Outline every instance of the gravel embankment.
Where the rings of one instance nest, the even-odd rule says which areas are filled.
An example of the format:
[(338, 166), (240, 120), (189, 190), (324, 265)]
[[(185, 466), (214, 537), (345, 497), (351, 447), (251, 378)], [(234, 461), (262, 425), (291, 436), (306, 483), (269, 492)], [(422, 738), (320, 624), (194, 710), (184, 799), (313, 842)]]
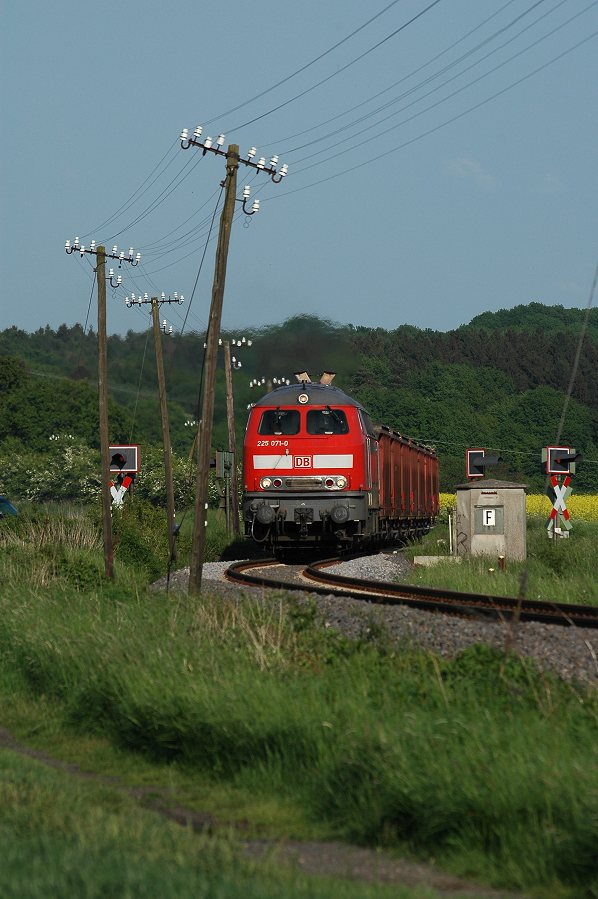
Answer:
[[(476, 643), (486, 643), (502, 649), (508, 639), (512, 639), (512, 648), (524, 656), (533, 657), (542, 668), (556, 672), (563, 679), (598, 687), (598, 636), (594, 630), (569, 627), (552, 626), (533, 622), (520, 623), (513, 629), (507, 624), (484, 621), (475, 621), (398, 606), (380, 606), (362, 601), (293, 591), (294, 598), (303, 596), (316, 604), (324, 626), (335, 628), (349, 638), (357, 638), (379, 627), (393, 640), (421, 646), (447, 658)], [(327, 570), (348, 576), (399, 582), (411, 566), (401, 553), (373, 555), (345, 562)], [(236, 593), (267, 594), (262, 588), (238, 587), (225, 580), (224, 573), (231, 562), (204, 563), (203, 570), (203, 586), (228, 595)], [(172, 573), (169, 588), (176, 590), (187, 589), (189, 568)], [(154, 585), (155, 589), (165, 589), (166, 581), (164, 577)]]

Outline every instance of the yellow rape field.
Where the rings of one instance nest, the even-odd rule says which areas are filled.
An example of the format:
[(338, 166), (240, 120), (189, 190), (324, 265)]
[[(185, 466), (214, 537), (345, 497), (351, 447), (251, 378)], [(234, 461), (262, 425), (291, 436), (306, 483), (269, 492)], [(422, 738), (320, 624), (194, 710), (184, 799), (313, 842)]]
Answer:
[[(573, 520), (598, 521), (598, 495), (577, 495), (573, 494), (568, 497), (566, 504)], [(548, 518), (552, 505), (548, 497), (540, 494), (526, 495), (526, 511), (529, 516), (538, 516)], [(440, 493), (440, 511), (447, 511), (455, 507), (456, 501), (455, 494)]]

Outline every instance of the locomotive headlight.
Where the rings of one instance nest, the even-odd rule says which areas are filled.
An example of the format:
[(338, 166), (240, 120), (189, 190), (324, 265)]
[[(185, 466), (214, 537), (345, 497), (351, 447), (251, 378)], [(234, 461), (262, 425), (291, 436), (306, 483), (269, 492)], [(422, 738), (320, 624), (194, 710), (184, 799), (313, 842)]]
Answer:
[(327, 476), (324, 480), (324, 484), (325, 488), (331, 490), (335, 490), (342, 489), (346, 487), (348, 482), (346, 476), (338, 476), (335, 475), (331, 476)]
[(263, 477), (260, 481), (260, 487), (263, 489), (269, 489), (272, 485), (272, 479), (269, 477)]

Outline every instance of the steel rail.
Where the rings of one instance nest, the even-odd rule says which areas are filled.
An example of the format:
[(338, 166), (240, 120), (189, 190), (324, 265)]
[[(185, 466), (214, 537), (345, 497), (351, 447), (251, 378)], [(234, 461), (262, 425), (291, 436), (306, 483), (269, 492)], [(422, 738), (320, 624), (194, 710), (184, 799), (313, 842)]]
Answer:
[(269, 588), (306, 591), (322, 595), (333, 594), (378, 604), (402, 604), (412, 608), (451, 614), (469, 618), (483, 618), (504, 621), (518, 620), (523, 622), (532, 621), (555, 625), (588, 628), (598, 628), (598, 607), (548, 601), (520, 600), (514, 597), (469, 593), (412, 585), (399, 584), (385, 581), (372, 581), (321, 571), (327, 567), (344, 562), (347, 558), (335, 558), (312, 563), (301, 572), (307, 583), (299, 583), (255, 573), (251, 573), (251, 569), (261, 569), (281, 565), (277, 559), (237, 562), (230, 566), (226, 574), (229, 579), (236, 582)]

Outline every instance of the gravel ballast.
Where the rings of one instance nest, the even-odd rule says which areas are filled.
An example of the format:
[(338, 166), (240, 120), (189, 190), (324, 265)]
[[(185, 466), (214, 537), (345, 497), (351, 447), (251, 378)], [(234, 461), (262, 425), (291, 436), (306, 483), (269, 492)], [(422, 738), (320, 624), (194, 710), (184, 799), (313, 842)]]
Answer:
[[(293, 591), (294, 600), (303, 597), (317, 606), (323, 626), (334, 628), (349, 638), (363, 637), (373, 628), (381, 629), (390, 639), (419, 646), (448, 659), (474, 644), (483, 643), (502, 649), (511, 640), (511, 648), (521, 655), (535, 659), (541, 668), (553, 671), (565, 680), (598, 687), (598, 637), (594, 630), (526, 622), (513, 625), (483, 620), (476, 621), (402, 606), (384, 606), (353, 599)], [(326, 570), (347, 576), (386, 581), (400, 581), (412, 566), (401, 552), (381, 553), (347, 561)], [(202, 582), (203, 590), (227, 594), (261, 594), (266, 598), (271, 591), (257, 587), (236, 586), (225, 579), (225, 573), (231, 562), (204, 563)], [(186, 590), (188, 586), (189, 568), (171, 573), (170, 590)], [(154, 589), (164, 590), (167, 582), (164, 578), (154, 584)]]

